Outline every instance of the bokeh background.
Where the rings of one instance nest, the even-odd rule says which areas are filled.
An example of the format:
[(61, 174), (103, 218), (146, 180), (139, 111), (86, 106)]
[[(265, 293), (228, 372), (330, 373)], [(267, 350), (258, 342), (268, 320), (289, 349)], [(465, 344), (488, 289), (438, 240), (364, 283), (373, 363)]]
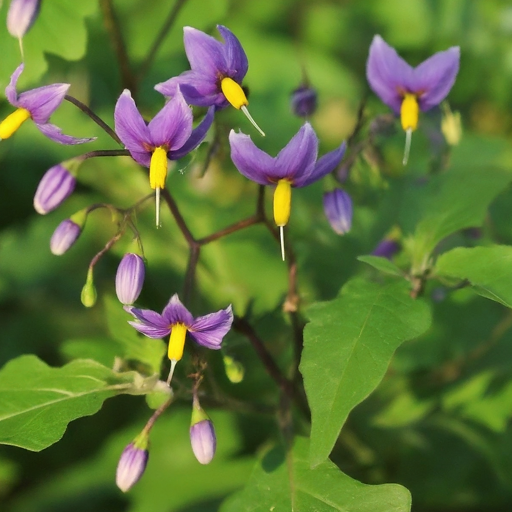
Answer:
[[(512, 167), (512, 4), (505, 0), (257, 0), (186, 0), (150, 67), (143, 74), (145, 58), (174, 2), (153, 0), (92, 1), (44, 0), (38, 21), (25, 38), (26, 70), (19, 81), (22, 89), (60, 81), (72, 83), (69, 93), (87, 104), (112, 126), (114, 104), (125, 86), (133, 86), (140, 109), (150, 118), (164, 103), (152, 86), (189, 68), (182, 42), (182, 26), (189, 25), (216, 35), (215, 24), (224, 24), (238, 36), (249, 58), (250, 111), (268, 135), (261, 140), (240, 113), (230, 109), (218, 115), (218, 142), (208, 169), (204, 172), (205, 149), (191, 162), (179, 163), (167, 183), (193, 233), (200, 238), (254, 213), (257, 187), (240, 176), (230, 161), (226, 135), (232, 127), (250, 134), (260, 147), (275, 155), (303, 123), (290, 112), (290, 93), (307, 77), (318, 93), (319, 107), (311, 121), (320, 139), (322, 153), (335, 148), (354, 131), (360, 107), (364, 105), (363, 126), (356, 139), (364, 142), (371, 121), (390, 112), (370, 91), (365, 76), (366, 57), (373, 36), (378, 33), (412, 65), (449, 46), (461, 46), (461, 70), (448, 99), (453, 112), (460, 112), (463, 127), (460, 143), (450, 149), (440, 136), (440, 110), (422, 116), (421, 127), (413, 137), (410, 165), (402, 168), (403, 134), (396, 123), (356, 157), (346, 185), (354, 200), (353, 230), (342, 238), (334, 234), (323, 215), (321, 197), (335, 182), (329, 180), (295, 192), (289, 235), (298, 258), (300, 293), (305, 303), (333, 298), (350, 275), (369, 271), (355, 257), (369, 253), (397, 224), (406, 236), (411, 203), (404, 189), (418, 183), (437, 165)], [(425, 290), (434, 307), (434, 326), (424, 337), (401, 347), (380, 389), (352, 413), (332, 457), (344, 472), (367, 483), (399, 482), (412, 491), (414, 511), (508, 511), (512, 505), (512, 315), (504, 307), (462, 289), (454, 292), (433, 284)], [(98, 137), (97, 141), (84, 147), (62, 147), (47, 140), (28, 122), (11, 139), (0, 142), (0, 365), (22, 354), (34, 353), (51, 365), (61, 365), (75, 357), (104, 358), (115, 328), (127, 319), (121, 314), (112, 316), (115, 268), (122, 254), (134, 246), (128, 235), (96, 265), (95, 282), (100, 297), (95, 308), (85, 309), (79, 299), (90, 260), (116, 232), (107, 210), (93, 212), (78, 243), (62, 257), (51, 255), (48, 241), (58, 223), (89, 203), (108, 202), (125, 209), (150, 191), (145, 173), (128, 158), (96, 158), (81, 167), (78, 189), (61, 208), (43, 217), (36, 214), (31, 204), (39, 179), (53, 164), (91, 149), (116, 149), (116, 144), (82, 113), (66, 102), (52, 118), (67, 134)], [(114, 474), (120, 452), (144, 424), (150, 412), (142, 397), (119, 397), (108, 401), (97, 415), (72, 422), (62, 441), (38, 454), (11, 447), (0, 447), (0, 501), (2, 512), (117, 511), (214, 511), (226, 495), (242, 486), (250, 474), (255, 454), (278, 437), (273, 415), (250, 413), (230, 404), (210, 410), (219, 437), (217, 458), (209, 467), (199, 467), (191, 454), (188, 441), (189, 403), (178, 404), (155, 426), (149, 467), (142, 481), (126, 496), (115, 487)], [(248, 313), (278, 358), (288, 358), (281, 305), (288, 286), (275, 243), (263, 226), (255, 226), (207, 246), (201, 256), (195, 305), (198, 310), (233, 305), (238, 314)], [(170, 214), (163, 209), (161, 229), (155, 229), (152, 204), (139, 214), (138, 223), (148, 261), (147, 279), (140, 303), (160, 310), (171, 295), (182, 288), (188, 249)], [(221, 377), (218, 384), (226, 396), (249, 402), (255, 398), (273, 399), (275, 391), (247, 342), (233, 334), (226, 340), (226, 353), (233, 354), (245, 367), (245, 380), (236, 385)], [(509, 188), (494, 201), (484, 227), (450, 239), (445, 245), (512, 244), (512, 192)], [(8, 1), (0, 9), (0, 86), (3, 90), (20, 59), (18, 44), (4, 29)], [(129, 59), (127, 68), (120, 65), (106, 15), (113, 5)], [(13, 108), (1, 97), (0, 116), (5, 117)], [(220, 355), (215, 369), (223, 373)]]

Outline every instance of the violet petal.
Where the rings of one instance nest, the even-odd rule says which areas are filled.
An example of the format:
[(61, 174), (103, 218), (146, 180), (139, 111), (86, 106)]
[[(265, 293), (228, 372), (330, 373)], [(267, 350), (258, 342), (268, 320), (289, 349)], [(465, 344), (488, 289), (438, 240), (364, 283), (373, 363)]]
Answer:
[(66, 145), (74, 145), (81, 144), (89, 142), (96, 140), (96, 137), (88, 138), (78, 138), (71, 136), (63, 134), (60, 128), (50, 123), (42, 124), (36, 123), (36, 126), (39, 130), (44, 135), (55, 142)]
[(24, 69), (24, 63), (21, 63), (16, 69), (11, 76), (10, 81), (5, 90), (5, 94), (8, 101), (14, 106), (19, 107), (17, 97), (16, 87), (18, 79)]
[(29, 111), (33, 120), (38, 124), (45, 124), (49, 118), (62, 102), (70, 86), (69, 84), (52, 84), (27, 91), (20, 94), (17, 101), (18, 106), (24, 108)]
[(144, 121), (137, 108), (129, 90), (125, 89), (117, 101), (114, 112), (115, 130), (124, 145), (128, 150), (142, 153), (148, 151), (146, 146), (152, 146), (148, 129)]
[(192, 338), (199, 344), (211, 349), (220, 349), (222, 341), (224, 337), (230, 329), (233, 321), (232, 307), (230, 305), (228, 308), (203, 316), (197, 318), (189, 328), (189, 332)]
[(239, 84), (241, 83), (247, 72), (248, 68), (248, 60), (241, 44), (236, 36), (227, 28), (221, 25), (217, 25), (217, 29), (218, 29), (225, 42), (224, 51), (226, 66), (225, 73)]
[(201, 72), (209, 77), (214, 81), (218, 70), (223, 70), (227, 67), (224, 52), (224, 45), (214, 38), (201, 31), (191, 27), (187, 26), (184, 29), (184, 41), (185, 51), (191, 67), (195, 71)]
[(346, 148), (346, 144), (344, 141), (338, 148), (324, 155), (317, 161), (309, 175), (305, 175), (295, 180), (295, 187), (304, 187), (320, 179), (334, 170), (338, 166), (342, 159)]
[(185, 307), (181, 302), (177, 294), (174, 294), (169, 301), (162, 313), (162, 317), (171, 325), (178, 323), (184, 324), (187, 328), (193, 324), (194, 320), (192, 315)]

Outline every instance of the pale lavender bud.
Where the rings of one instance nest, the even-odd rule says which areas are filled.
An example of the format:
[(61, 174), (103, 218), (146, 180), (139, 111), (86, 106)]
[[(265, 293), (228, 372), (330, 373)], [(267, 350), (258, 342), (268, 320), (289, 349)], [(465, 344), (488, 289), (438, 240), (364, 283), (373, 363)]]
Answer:
[(88, 213), (88, 208), (86, 208), (77, 212), (69, 218), (61, 222), (54, 232), (51, 238), (50, 243), (51, 252), (56, 255), (62, 255), (72, 246), (80, 235), (85, 224)]
[(324, 210), (326, 216), (333, 230), (338, 234), (342, 235), (351, 230), (352, 216), (352, 201), (348, 193), (340, 189), (336, 189), (332, 191), (325, 193), (323, 198)]
[(61, 164), (59, 164), (50, 168), (44, 175), (39, 183), (34, 199), (34, 207), (37, 212), (43, 215), (48, 213), (58, 207), (74, 190), (76, 183), (76, 178), (70, 173), (68, 169)]
[(216, 447), (216, 436), (213, 424), (210, 419), (204, 419), (190, 426), (190, 437), (192, 449), (197, 460), (202, 464), (209, 464), (215, 455)]
[(117, 466), (116, 477), (116, 484), (123, 492), (127, 492), (142, 476), (145, 470), (148, 461), (149, 453), (147, 449), (147, 441), (144, 447), (139, 446), (136, 440), (128, 445), (123, 451)]
[(7, 17), (7, 27), (10, 34), (15, 37), (19, 38), (23, 37), (35, 21), (40, 9), (40, 0), (11, 0)]
[(301, 85), (292, 92), (290, 102), (292, 111), (296, 116), (303, 117), (309, 117), (316, 111), (317, 105), (317, 94), (316, 90), (306, 85)]
[(391, 259), (396, 252), (401, 248), (398, 242), (392, 239), (385, 238), (380, 242), (371, 254), (375, 256), (383, 257), (389, 259)]
[(145, 268), (143, 260), (139, 255), (127, 252), (121, 261), (118, 267), (116, 277), (116, 293), (119, 300), (122, 304), (127, 305), (133, 304), (137, 299), (141, 292), (145, 275)]

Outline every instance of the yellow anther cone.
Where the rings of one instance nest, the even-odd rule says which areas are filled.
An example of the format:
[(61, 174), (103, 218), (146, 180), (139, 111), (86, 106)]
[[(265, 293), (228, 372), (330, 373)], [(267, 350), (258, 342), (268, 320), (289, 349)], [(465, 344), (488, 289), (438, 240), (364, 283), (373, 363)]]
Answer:
[(163, 147), (157, 147), (153, 152), (151, 157), (149, 174), (150, 184), (151, 188), (156, 190), (156, 226), (160, 227), (160, 190), (164, 188), (166, 179), (168, 166), (167, 157), (167, 150)]
[(0, 140), (6, 139), (13, 135), (26, 120), (30, 118), (30, 112), (23, 108), (18, 108), (18, 109), (5, 118), (0, 124)]
[(401, 124), (406, 133), (406, 140), (403, 159), (403, 165), (406, 165), (408, 161), (412, 136), (412, 132), (417, 129), (419, 114), (419, 106), (417, 98), (414, 94), (405, 94), (401, 107)]
[(187, 330), (187, 328), (184, 324), (178, 323), (172, 326), (169, 342), (168, 349), (168, 359), (178, 361), (182, 359), (183, 354)]

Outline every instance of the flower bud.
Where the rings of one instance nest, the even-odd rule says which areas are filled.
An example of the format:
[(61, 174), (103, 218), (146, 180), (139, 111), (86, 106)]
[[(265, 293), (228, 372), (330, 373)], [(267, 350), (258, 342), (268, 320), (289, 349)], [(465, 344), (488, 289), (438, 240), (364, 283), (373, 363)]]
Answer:
[(398, 242), (393, 239), (385, 238), (380, 242), (371, 254), (374, 256), (385, 257), (383, 258), (391, 259), (396, 252), (400, 249)]
[(89, 266), (86, 282), (81, 292), (81, 300), (82, 304), (86, 307), (92, 307), (95, 305), (97, 298), (97, 294), (93, 279), (93, 268)]
[(333, 230), (341, 235), (351, 230), (352, 216), (352, 202), (348, 193), (340, 189), (336, 189), (332, 191), (325, 193), (323, 198), (324, 210), (326, 216)]
[(116, 473), (116, 484), (123, 492), (127, 492), (142, 476), (145, 470), (148, 461), (149, 453), (148, 449), (149, 439), (147, 434), (143, 431), (137, 438), (124, 449), (119, 460)]
[(141, 292), (145, 275), (145, 268), (143, 260), (139, 255), (127, 252), (121, 261), (118, 267), (116, 275), (116, 293), (119, 300), (122, 304), (127, 305), (133, 304), (137, 299)]
[(34, 197), (34, 207), (37, 212), (43, 215), (48, 213), (58, 207), (74, 190), (76, 183), (76, 178), (70, 173), (68, 169), (61, 164), (59, 164), (50, 168), (43, 176), (39, 184)]
[(34, 22), (39, 12), (40, 6), (40, 0), (11, 0), (7, 17), (7, 27), (10, 34), (15, 37), (20, 38), (24, 36)]
[(228, 355), (224, 355), (223, 359), (226, 375), (230, 381), (230, 382), (235, 384), (242, 382), (245, 372), (244, 366), (238, 361), (237, 361), (232, 357)]
[(316, 90), (306, 85), (301, 85), (292, 92), (290, 102), (292, 111), (296, 116), (303, 117), (311, 116), (316, 111), (317, 105), (317, 94)]
[(68, 219), (61, 222), (52, 235), (50, 242), (50, 248), (52, 253), (56, 255), (62, 255), (74, 244), (80, 235), (84, 227), (87, 215), (87, 209), (83, 209), (76, 213)]
[(197, 460), (202, 464), (209, 464), (213, 458), (216, 450), (216, 439), (215, 430), (212, 422), (206, 413), (196, 402), (193, 407), (190, 431), (190, 437), (192, 449)]

